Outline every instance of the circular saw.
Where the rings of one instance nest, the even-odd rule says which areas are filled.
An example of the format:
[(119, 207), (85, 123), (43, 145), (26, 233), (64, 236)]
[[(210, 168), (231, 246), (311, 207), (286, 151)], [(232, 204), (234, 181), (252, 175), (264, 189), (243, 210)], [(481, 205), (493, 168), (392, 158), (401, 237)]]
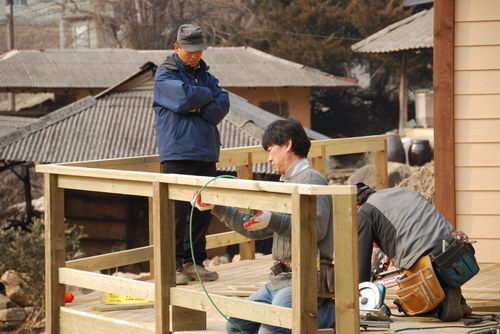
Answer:
[(385, 287), (380, 287), (374, 283), (368, 282), (363, 282), (359, 284), (359, 307), (360, 311), (378, 311), (381, 307), (384, 301), (385, 295)]

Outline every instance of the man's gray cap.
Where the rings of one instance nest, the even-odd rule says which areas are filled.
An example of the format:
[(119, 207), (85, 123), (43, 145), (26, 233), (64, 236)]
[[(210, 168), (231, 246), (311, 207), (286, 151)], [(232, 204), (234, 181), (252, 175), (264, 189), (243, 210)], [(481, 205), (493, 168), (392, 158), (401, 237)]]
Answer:
[(191, 24), (185, 24), (180, 26), (178, 31), (177, 38), (177, 43), (184, 49), (189, 52), (193, 52), (207, 49), (207, 47), (201, 27)]

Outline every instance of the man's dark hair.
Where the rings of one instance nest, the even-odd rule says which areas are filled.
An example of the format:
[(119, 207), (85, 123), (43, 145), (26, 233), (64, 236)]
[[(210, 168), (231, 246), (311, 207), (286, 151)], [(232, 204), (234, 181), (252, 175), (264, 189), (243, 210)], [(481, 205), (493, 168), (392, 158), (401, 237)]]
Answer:
[(357, 205), (362, 205), (366, 202), (368, 198), (371, 194), (375, 193), (375, 190), (374, 190), (365, 184), (363, 183), (358, 183), (356, 184), (357, 188)]
[(310, 140), (307, 136), (303, 127), (297, 120), (290, 118), (282, 120), (277, 120), (268, 125), (262, 137), (262, 146), (266, 152), (271, 145), (284, 145), (290, 138), (292, 141), (292, 149), (295, 154), (299, 156), (307, 157), (311, 144)]

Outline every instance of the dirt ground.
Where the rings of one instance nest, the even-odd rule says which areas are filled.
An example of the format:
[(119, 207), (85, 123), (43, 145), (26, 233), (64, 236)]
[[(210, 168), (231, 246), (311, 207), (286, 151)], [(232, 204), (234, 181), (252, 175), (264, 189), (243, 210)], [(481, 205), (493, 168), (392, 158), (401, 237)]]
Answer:
[(430, 202), (434, 204), (435, 193), (434, 170), (434, 161), (432, 161), (420, 167), (416, 167), (412, 175), (401, 182), (395, 187), (407, 187), (414, 190), (418, 192)]

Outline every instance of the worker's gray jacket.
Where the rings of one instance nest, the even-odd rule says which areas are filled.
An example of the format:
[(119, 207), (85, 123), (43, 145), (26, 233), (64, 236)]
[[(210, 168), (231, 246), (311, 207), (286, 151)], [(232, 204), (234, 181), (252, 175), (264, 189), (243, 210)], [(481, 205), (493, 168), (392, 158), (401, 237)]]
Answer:
[[(231, 229), (247, 237), (254, 239), (265, 239), (273, 236), (272, 256), (274, 260), (280, 260), (291, 259), (291, 215), (273, 212), (268, 227), (264, 229), (256, 231), (247, 231), (243, 226), (243, 217), (247, 214), (240, 211), (236, 208), (220, 206), (215, 206), (211, 213), (227, 225)], [(317, 196), (317, 234), (318, 246), (322, 258), (332, 259), (333, 251), (333, 220), (332, 201), (331, 196)], [(310, 167), (303, 170), (290, 178), (287, 183), (313, 184), (320, 185), (328, 185), (322, 174)], [(269, 287), (274, 290), (287, 286), (291, 284), (291, 277), (290, 273), (283, 273), (276, 276), (270, 274), (270, 283)]]
[[(418, 193), (408, 188), (391, 188), (378, 191), (372, 194), (358, 212), (358, 229), (371, 228), (374, 239), (384, 253), (392, 259), (397, 267), (408, 270), (420, 256), (427, 254), (431, 250), (441, 246), (443, 239), (448, 241), (454, 228), (434, 206)], [(360, 239), (359, 243), (368, 242)]]

